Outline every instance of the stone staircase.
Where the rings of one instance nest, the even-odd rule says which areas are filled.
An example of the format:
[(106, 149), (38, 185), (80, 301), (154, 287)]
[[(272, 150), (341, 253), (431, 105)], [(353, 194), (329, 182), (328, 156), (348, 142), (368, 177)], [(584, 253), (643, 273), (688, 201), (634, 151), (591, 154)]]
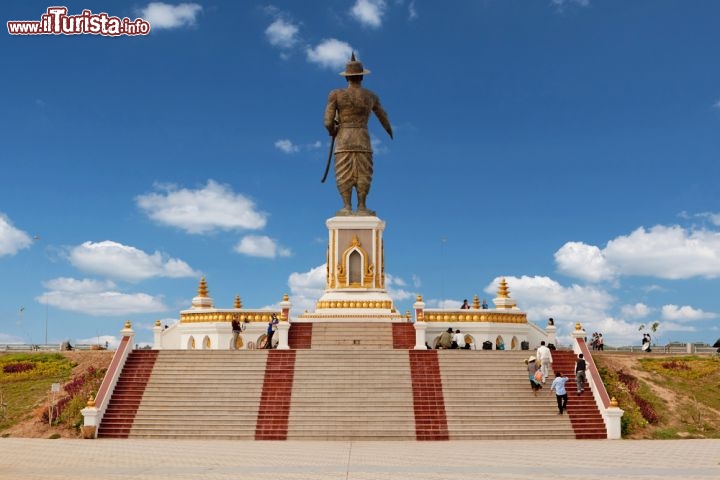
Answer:
[(558, 415), (555, 395), (550, 393), (548, 383), (535, 398), (531, 390), (524, 360), (531, 354), (527, 351), (453, 350), (443, 350), (438, 352), (442, 376), (444, 399), (450, 439), (523, 439), (576, 438), (569, 417)]
[(147, 383), (151, 375), (159, 352), (151, 350), (134, 350), (130, 354), (121, 373), (111, 398), (99, 429), (98, 436), (112, 438), (127, 438), (130, 432), (134, 418), (144, 395)]
[(304, 350), (297, 353), (287, 439), (328, 440), (415, 440), (415, 417), (413, 411), (413, 395), (407, 351), (395, 350), (391, 348), (386, 350), (369, 349), (363, 350)]
[(312, 327), (312, 338), (311, 349), (316, 350), (335, 350), (342, 349), (365, 350), (393, 350), (393, 333), (392, 324), (388, 323), (314, 323)]
[(561, 373), (569, 378), (566, 387), (568, 394), (568, 403), (567, 412), (573, 426), (576, 439), (600, 439), (607, 438), (607, 430), (604, 421), (587, 384), (583, 393), (578, 397), (577, 392), (577, 386), (574, 373), (576, 355), (570, 351), (553, 351), (553, 370)]
[[(99, 431), (100, 437), (171, 438), (352, 440), (532, 439), (576, 438), (605, 438), (605, 429), (597, 424), (598, 413), (587, 390), (582, 397), (574, 397), (574, 383), (568, 382), (570, 397), (568, 415), (557, 415), (554, 394), (549, 393), (549, 383), (536, 398), (530, 389), (523, 361), (530, 353), (521, 351), (413, 350), (368, 348), (348, 347), (332, 351), (325, 340), (318, 349), (235, 351), (202, 350), (192, 351), (136, 351), (131, 354)], [(555, 367), (565, 369), (563, 352), (554, 352)], [(318, 338), (313, 331), (313, 347)]]
[[(114, 425), (131, 423), (131, 427), (125, 436), (136, 438), (187, 438), (254, 439), (265, 375), (268, 351), (163, 350), (156, 353), (157, 359), (134, 417), (120, 417), (127, 411), (120, 406), (125, 396), (113, 405), (116, 396), (115, 392), (98, 432), (100, 437), (115, 436), (116, 430)], [(138, 352), (134, 351), (127, 362)], [(108, 418), (114, 419), (108, 426)]]

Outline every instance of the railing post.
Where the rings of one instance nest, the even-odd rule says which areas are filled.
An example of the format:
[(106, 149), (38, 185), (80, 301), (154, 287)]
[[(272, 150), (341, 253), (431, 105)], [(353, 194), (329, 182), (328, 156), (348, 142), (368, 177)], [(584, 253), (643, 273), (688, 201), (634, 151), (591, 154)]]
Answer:
[(162, 331), (163, 331), (160, 320), (156, 320), (155, 324), (153, 328), (153, 349), (158, 350), (162, 350)]
[(277, 335), (278, 333), (278, 341), (277, 350), (288, 350), (289, 348), (288, 338), (290, 326), (289, 319), (290, 309), (292, 305), (287, 294), (285, 294), (279, 305), (281, 309), (281, 313), (280, 320), (278, 324)]
[(416, 343), (414, 349), (419, 350), (423, 350), (427, 349), (426, 344), (426, 333), (427, 325), (424, 321), (424, 310), (425, 304), (422, 300), (422, 296), (418, 294), (417, 300), (413, 305), (415, 312), (415, 320), (414, 325), (416, 336)]

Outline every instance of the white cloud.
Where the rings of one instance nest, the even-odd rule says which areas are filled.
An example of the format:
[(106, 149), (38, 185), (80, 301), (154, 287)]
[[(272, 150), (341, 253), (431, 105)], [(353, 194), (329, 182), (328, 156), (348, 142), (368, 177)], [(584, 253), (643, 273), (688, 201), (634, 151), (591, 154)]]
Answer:
[(712, 105), (716, 108), (720, 108), (720, 100), (719, 100)]
[(181, 260), (167, 257), (158, 251), (150, 254), (136, 248), (111, 241), (93, 242), (88, 241), (71, 249), (69, 259), (73, 266), (85, 272), (131, 281), (138, 281), (153, 277), (164, 277), (175, 278), (199, 276), (188, 264)]
[(195, 3), (184, 3), (176, 5), (167, 4), (162, 2), (153, 2), (144, 7), (139, 10), (140, 17), (151, 24), (151, 30), (170, 29), (186, 26), (191, 26), (195, 25), (197, 16), (202, 10), (202, 6)]
[[(706, 212), (702, 212), (693, 215), (693, 217), (701, 218), (706, 219), (712, 224), (716, 226), (720, 226), (720, 213)], [(682, 212), (680, 217), (687, 218), (691, 218), (686, 212)]]
[(683, 322), (714, 318), (718, 315), (712, 313), (706, 312), (700, 309), (695, 309), (690, 306), (684, 306), (680, 307), (672, 304), (662, 306), (661, 313), (662, 319), (674, 321)]
[(150, 218), (162, 224), (174, 226), (193, 234), (203, 234), (218, 230), (259, 229), (265, 227), (267, 214), (256, 210), (255, 202), (240, 194), (236, 194), (227, 186), (208, 179), (207, 186), (194, 190), (184, 188), (180, 189), (174, 186), (156, 186), (161, 192), (150, 193), (136, 197), (136, 203)]
[(291, 140), (287, 139), (281, 139), (276, 141), (274, 145), (278, 149), (288, 154), (296, 153), (300, 151), (300, 147), (294, 144)]
[(402, 278), (391, 275), (386, 273), (385, 278), (385, 282), (387, 291), (391, 298), (395, 301), (400, 301), (415, 297), (417, 293), (410, 292), (404, 289), (406, 282)]
[(633, 305), (625, 305), (621, 306), (621, 313), (623, 317), (630, 318), (642, 318), (646, 317), (653, 312), (653, 309), (642, 303), (637, 303)]
[(566, 242), (554, 255), (559, 272), (566, 275), (594, 282), (612, 278), (614, 273), (612, 266), (609, 265), (603, 253), (598, 247), (585, 244), (581, 242)]
[(350, 58), (353, 51), (352, 47), (347, 43), (333, 38), (324, 40), (313, 48), (306, 48), (307, 60), (317, 64), (324, 68), (332, 68), (341, 69)]
[(416, 10), (415, 0), (413, 0), (409, 3), (408, 10), (408, 18), (409, 20), (413, 20), (417, 19), (419, 15), (417, 9)]
[(699, 276), (716, 279), (720, 274), (720, 233), (702, 229), (689, 231), (677, 226), (656, 226), (648, 230), (639, 228), (627, 236), (622, 236), (610, 241), (604, 251), (605, 256), (623, 275), (642, 275), (668, 279), (683, 279)]
[(350, 12), (352, 17), (359, 21), (364, 26), (375, 28), (379, 28), (382, 24), (382, 19), (385, 13), (387, 6), (385, 0), (356, 0)]
[(298, 37), (299, 27), (291, 22), (281, 18), (277, 18), (265, 29), (265, 34), (270, 44), (276, 47), (285, 49), (292, 48), (298, 41)]
[(560, 10), (567, 5), (574, 4), (583, 7), (588, 7), (590, 4), (590, 0), (551, 0), (551, 3), (555, 6)]
[(322, 264), (306, 272), (298, 273), (296, 272), (291, 274), (288, 279), (288, 283), (292, 304), (293, 315), (297, 315), (301, 314), (305, 311), (314, 311), (316, 301), (324, 294), (326, 283), (326, 264)]
[[(524, 276), (520, 277), (505, 277), (510, 291), (510, 295), (518, 304), (518, 308), (526, 312), (529, 320), (544, 325), (549, 317), (556, 319), (556, 325), (568, 333), (573, 328), (576, 321), (580, 321), (586, 329), (593, 328), (608, 316), (606, 312), (612, 306), (614, 299), (612, 295), (603, 289), (592, 286), (582, 286), (574, 284), (567, 288), (549, 277), (539, 276)], [(492, 308), (492, 299), (496, 295), (500, 278), (497, 278), (483, 290), (488, 294), (488, 302)]]
[(288, 139), (280, 139), (275, 142), (274, 145), (276, 148), (287, 154), (292, 154), (297, 153), (304, 150), (304, 151), (315, 150), (321, 148), (322, 142), (318, 140), (314, 142), (306, 144), (300, 145), (294, 143)]
[(116, 288), (115, 283), (109, 280), (102, 280), (84, 279), (80, 280), (66, 277), (60, 277), (43, 282), (43, 285), (48, 289), (58, 291), (74, 293), (95, 293), (105, 291)]
[(250, 256), (267, 258), (286, 257), (291, 256), (291, 252), (289, 249), (279, 246), (275, 240), (267, 236), (248, 235), (242, 238), (239, 243), (235, 246), (235, 251)]
[(7, 255), (13, 255), (23, 249), (27, 248), (31, 245), (32, 241), (31, 237), (25, 232), (14, 227), (12, 223), (6, 215), (0, 213), (0, 257)]
[[(78, 280), (67, 278), (59, 278), (46, 282), (45, 286), (50, 290), (35, 298), (38, 303), (45, 304), (63, 310), (91, 315), (108, 316), (120, 316), (124, 315), (167, 311), (169, 309), (164, 305), (161, 297), (156, 297), (143, 293), (124, 293), (112, 290), (101, 290), (101, 283), (90, 280)], [(112, 288), (113, 284), (103, 284)]]
[(693, 277), (717, 278), (720, 274), (720, 233), (704, 229), (693, 229), (687, 230), (679, 226), (655, 226), (648, 230), (641, 227), (626, 236), (620, 236), (610, 241), (604, 249), (578, 242), (568, 242), (555, 253), (555, 258), (559, 271), (565, 274), (591, 281), (608, 280), (618, 275), (648, 276), (666, 279), (685, 279)]

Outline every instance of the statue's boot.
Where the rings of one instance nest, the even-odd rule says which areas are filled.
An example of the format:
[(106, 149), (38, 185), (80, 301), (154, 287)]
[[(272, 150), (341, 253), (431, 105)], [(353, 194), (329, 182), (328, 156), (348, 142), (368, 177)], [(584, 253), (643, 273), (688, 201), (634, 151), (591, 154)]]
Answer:
[(352, 192), (351, 190), (347, 192), (341, 192), (341, 196), (344, 204), (343, 208), (336, 212), (336, 216), (345, 216), (352, 215), (351, 196)]
[(358, 192), (358, 204), (357, 215), (375, 216), (376, 212), (367, 208), (366, 203), (367, 192)]

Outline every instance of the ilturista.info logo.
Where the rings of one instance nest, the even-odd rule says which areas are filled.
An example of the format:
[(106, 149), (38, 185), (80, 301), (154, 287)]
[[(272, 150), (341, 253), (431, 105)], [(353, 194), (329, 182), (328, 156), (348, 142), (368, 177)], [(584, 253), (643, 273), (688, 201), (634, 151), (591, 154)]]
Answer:
[(88, 9), (83, 10), (79, 15), (68, 15), (68, 8), (60, 6), (48, 7), (46, 13), (42, 15), (39, 21), (7, 21), (8, 33), (14, 35), (65, 35), (88, 34), (108, 36), (135, 35), (147, 35), (151, 29), (150, 23), (140, 18), (132, 20), (115, 16), (110, 16), (106, 13), (93, 13)]

